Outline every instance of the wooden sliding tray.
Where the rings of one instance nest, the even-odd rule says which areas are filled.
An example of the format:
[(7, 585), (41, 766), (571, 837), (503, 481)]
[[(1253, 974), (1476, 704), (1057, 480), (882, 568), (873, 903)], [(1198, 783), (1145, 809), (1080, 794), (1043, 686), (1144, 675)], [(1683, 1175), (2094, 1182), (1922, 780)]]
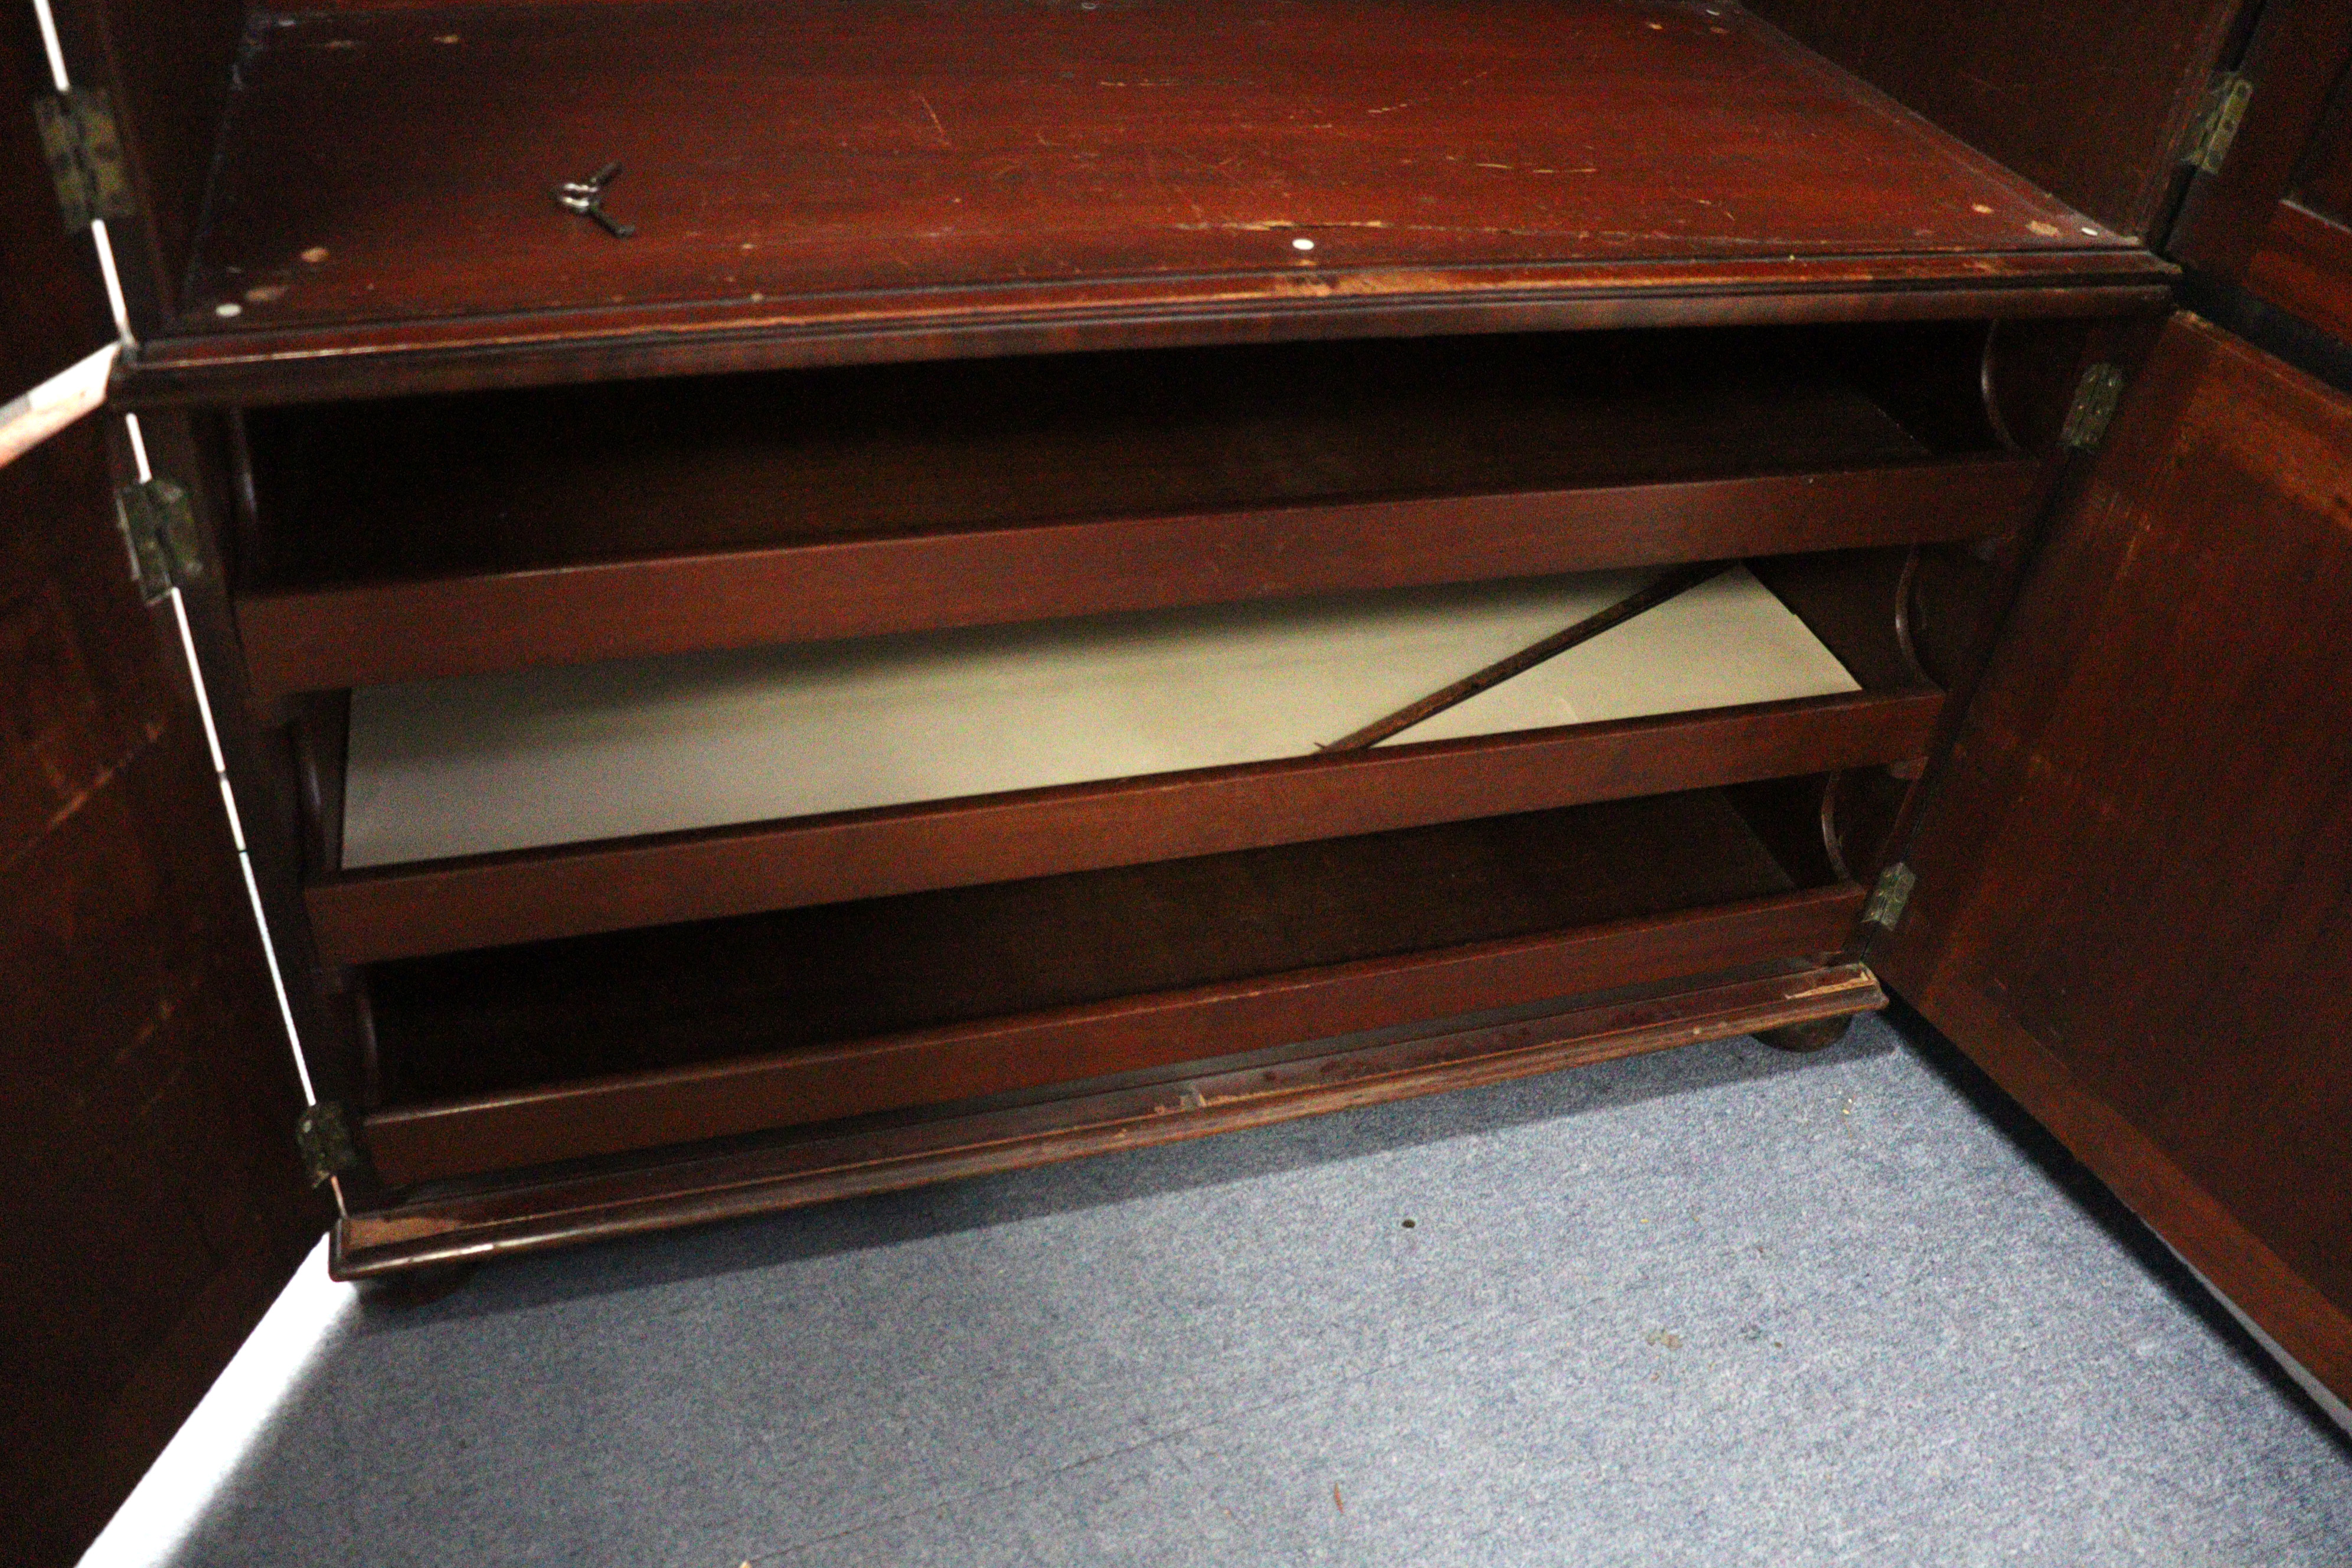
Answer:
[(1223, 602), (1997, 534), (2023, 522), (2047, 473), (2040, 458), (2003, 448), (1985, 424), (1977, 389), (1985, 327), (1955, 323), (1896, 328), (1525, 335), (1099, 354), (687, 380), (255, 411), (247, 424), (261, 532), (249, 548), (236, 611), (254, 689), (260, 697), (581, 661)]
[[(668, 4), (362, 7), (257, 16), (239, 66), (182, 314), (124, 363), (128, 396), (248, 402), (709, 369), (1223, 340), (1674, 322), (2076, 312), (2151, 300), (2168, 268), (2136, 245), (2040, 193), (1731, 5), (1597, 1), (1020, 0), (985, 5), (929, 0), (677, 0)], [(618, 163), (604, 202), (626, 239), (557, 205), (551, 191)]]
[[(1244, 743), (1259, 755), (1275, 734), (1301, 753), (1219, 766), (1184, 765), (1185, 746), (1231, 744), (1231, 719), (1200, 733), (1121, 726), (1136, 739), (1104, 754), (1135, 761), (1089, 775), (1087, 746), (1053, 742), (1037, 754), (1068, 784), (998, 791), (760, 821), (709, 815), (775, 799), (858, 799), (762, 784), (764, 744), (689, 753), (688, 786), (639, 799), (624, 781), (642, 723), (628, 707), (591, 702), (534, 731), (532, 703), (512, 718), (498, 701), (476, 710), (466, 692), (416, 688), (396, 736), (367, 746), (370, 766), (425, 767), (415, 784), (394, 783), (368, 809), (394, 816), (359, 838), (367, 869), (344, 869), (341, 845), (322, 846), (306, 897), (322, 959), (360, 963), (1161, 860), (1874, 765), (1914, 763), (1924, 756), (1943, 703), (1900, 644), (1892, 582), (1903, 552), (1850, 552), (1759, 563), (1777, 595), (1748, 584), (1852, 690), (1799, 673), (1796, 688), (1827, 694), (1563, 725), (1547, 702), (1482, 733), (1311, 754), (1313, 703)], [(753, 736), (801, 710), (771, 707), (801, 679), (790, 666), (776, 697), (762, 685), (677, 710), (682, 740), (699, 746), (705, 730)], [(1675, 645), (1671, 636), (1654, 652), (1698, 663), (1659, 692), (1736, 703), (1749, 646)], [(847, 781), (888, 786), (930, 777), (919, 755), (940, 710), (926, 704), (917, 725), (854, 765)], [(586, 789), (602, 773), (620, 804), (593, 829), (567, 843), (538, 793)], [(346, 789), (333, 735), (320, 741), (320, 810), (337, 818)], [(1681, 636), (1722, 636), (1745, 622), (1700, 615)], [(569, 752), (613, 728), (633, 738), (615, 752)], [(1058, 707), (1018, 707), (1022, 725), (1051, 728)], [(383, 843), (450, 858), (378, 862)], [(932, 691), (952, 664), (918, 666), (915, 690)], [(824, 687), (815, 730), (837, 721), (836, 689)], [(955, 778), (1030, 778), (995, 763)], [(1147, 689), (1181, 702), (1192, 689), (1181, 680)], [(1668, 606), (1646, 626), (1670, 630), (1680, 606)], [(467, 800), (478, 794), (495, 802), (480, 824)], [(455, 726), (446, 752), (433, 739), (441, 723)], [(1358, 721), (1328, 718), (1328, 740)], [(684, 673), (661, 670), (656, 698)], [(707, 772), (723, 775), (717, 789), (692, 784)], [(1622, 677), (1603, 676), (1604, 691), (1618, 696)], [(1086, 680), (1110, 678), (1085, 662)]]
[(1784, 867), (1730, 792), (1703, 791), (1637, 800), (383, 965), (370, 975), (383, 1105), (367, 1117), (368, 1145), (383, 1178), (401, 1183), (501, 1170), (1023, 1090), (1463, 1014), (1832, 954), (1846, 946), (1864, 892), (1812, 864)]

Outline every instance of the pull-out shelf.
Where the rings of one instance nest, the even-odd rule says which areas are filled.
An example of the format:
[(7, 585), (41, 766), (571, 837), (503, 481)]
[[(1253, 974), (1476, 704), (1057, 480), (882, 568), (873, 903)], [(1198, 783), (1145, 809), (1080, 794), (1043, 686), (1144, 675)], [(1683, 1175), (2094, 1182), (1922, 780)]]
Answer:
[(320, 810), (333, 816), (308, 899), (322, 957), (356, 963), (1121, 866), (1795, 775), (1918, 762), (1943, 703), (1899, 640), (1903, 552), (1856, 552), (1758, 563), (1764, 582), (1734, 567), (1574, 648), (1364, 749), (1318, 749), (1617, 598), (1642, 573), (1067, 624), (1011, 633), (949, 633), (757, 656), (722, 655), (363, 692), (350, 708), (349, 770), (333, 769), (337, 736), (321, 740)]
[(1411, 585), (1982, 537), (2019, 527), (2046, 480), (2045, 461), (2006, 446), (1983, 401), (1998, 357), (1982, 323), (1892, 329), (1608, 333), (1108, 354), (695, 380), (254, 412), (247, 435), (260, 521), (247, 547), (237, 615), (254, 688), (261, 698), (533, 666)]
[[(1711, 975), (1802, 972), (1845, 947), (1864, 891), (1838, 878), (1775, 791), (1706, 791), (379, 965), (370, 977), (379, 1099), (366, 1132), (380, 1173), (399, 1184), (446, 1179), (1071, 1086), (1198, 1059)], [(1853, 1005), (1860, 986), (1821, 994)]]

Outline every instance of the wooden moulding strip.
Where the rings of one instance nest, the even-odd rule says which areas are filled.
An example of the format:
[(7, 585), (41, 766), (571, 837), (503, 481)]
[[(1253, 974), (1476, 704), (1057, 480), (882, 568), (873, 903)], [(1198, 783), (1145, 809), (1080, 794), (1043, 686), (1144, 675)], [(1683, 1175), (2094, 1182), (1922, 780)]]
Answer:
[(1225, 1055), (1577, 994), (1837, 952), (1846, 947), (1864, 893), (1842, 884), (1704, 910), (1185, 989), (1007, 1018), (946, 1026), (809, 1050), (536, 1088), (439, 1104), (380, 1110), (366, 1118), (366, 1141), (379, 1175), (394, 1185), (629, 1152), (1077, 1081), (1193, 1059), (1210, 1040)]
[(2005, 531), (2021, 523), (2040, 483), (2037, 458), (2000, 456), (1902, 467), (1467, 497), (1336, 503), (862, 539), (442, 578), (253, 593), (238, 598), (237, 616), (256, 698), (594, 660), (1308, 595), (1864, 546), (1949, 541)]
[(1335, 1046), (1334, 1050), (1255, 1064), (1207, 1063), (1199, 1074), (1146, 1084), (1097, 1088), (1010, 1108), (963, 1110), (848, 1132), (823, 1132), (766, 1147), (414, 1203), (383, 1212), (352, 1214), (336, 1231), (337, 1277), (354, 1278), (432, 1264), (509, 1255), (595, 1238), (738, 1216), (1220, 1132), (1444, 1090), (1469, 1088), (1645, 1052), (1877, 1008), (1885, 999), (1869, 969), (1851, 962), (1488, 1026)]
[(1221, 768), (358, 872), (311, 885), (305, 892), (322, 963), (363, 963), (1164, 860), (1913, 760), (1923, 755), (1943, 704), (1940, 692), (1850, 694)]
[(1425, 292), (1398, 288), (1395, 274), (1332, 275), (1317, 292), (1301, 295), (1295, 273), (1191, 286), (1150, 280), (924, 290), (913, 297), (859, 293), (762, 305), (631, 306), (295, 330), (158, 335), (121, 365), (115, 398), (126, 407), (282, 403), (949, 358), (1345, 338), (1633, 328), (2105, 316), (2164, 310), (2179, 269), (2143, 250), (2100, 249), (2038, 255), (2021, 252), (1475, 268), (1440, 276), (1416, 269), (1408, 279), (1442, 286)]

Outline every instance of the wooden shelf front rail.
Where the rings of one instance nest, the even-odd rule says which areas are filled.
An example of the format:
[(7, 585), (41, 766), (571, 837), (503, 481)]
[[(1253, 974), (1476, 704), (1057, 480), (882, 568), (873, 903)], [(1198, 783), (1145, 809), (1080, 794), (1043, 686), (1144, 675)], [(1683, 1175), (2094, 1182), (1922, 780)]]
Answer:
[(1848, 883), (1704, 910), (1130, 998), (1022, 1016), (937, 1027), (811, 1050), (548, 1086), (440, 1104), (380, 1110), (365, 1119), (365, 1139), (379, 1176), (395, 1185), (635, 1151), (950, 1100), (1029, 1089), (1188, 1060), (1210, 1039), (1236, 1053), (1443, 1017), (1836, 952), (1846, 947), (1865, 893)]
[(1505, 1023), (1448, 1028), (1260, 1059), (1223, 1058), (1192, 1072), (1143, 1083), (1121, 1079), (1017, 1105), (953, 1106), (844, 1130), (826, 1128), (765, 1146), (544, 1181), (418, 1197), (392, 1209), (351, 1215), (335, 1231), (334, 1273), (346, 1279), (439, 1263), (478, 1260), (698, 1222), (737, 1217), (1092, 1154), (1139, 1148), (1431, 1093), (1486, 1085), (1642, 1053), (1874, 1009), (1885, 999), (1869, 969), (1851, 962), (1578, 1008)]
[(595, 660), (1329, 593), (1867, 546), (1950, 542), (2013, 529), (2039, 491), (2042, 464), (2031, 457), (1992, 457), (1904, 467), (1469, 497), (1381, 500), (941, 532), (571, 565), (559, 568), (249, 594), (237, 600), (237, 616), (257, 698)]
[(1122, 866), (1913, 760), (1924, 754), (1944, 700), (1929, 691), (1851, 694), (1237, 766), (352, 873), (309, 887), (307, 897), (322, 963), (357, 963)]

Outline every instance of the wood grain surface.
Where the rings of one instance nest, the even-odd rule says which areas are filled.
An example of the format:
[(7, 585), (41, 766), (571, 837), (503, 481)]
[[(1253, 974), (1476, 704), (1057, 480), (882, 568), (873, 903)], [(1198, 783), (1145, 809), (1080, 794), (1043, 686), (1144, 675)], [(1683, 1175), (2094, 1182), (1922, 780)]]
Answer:
[(331, 964), (362, 963), (1192, 856), (1875, 764), (1912, 763), (1922, 757), (1941, 705), (1940, 694), (1928, 689), (1842, 696), (1181, 773), (353, 873), (315, 880), (305, 894), (322, 958)]
[(979, 1024), (942, 1026), (826, 1049), (567, 1083), (492, 1097), (379, 1111), (367, 1118), (367, 1135), (379, 1169), (394, 1183), (482, 1173), (1036, 1089), (1197, 1060), (1208, 1040), (1219, 1054), (1259, 1049), (1592, 992), (1803, 959), (1843, 948), (1864, 893), (1843, 885), (1702, 910), (1157, 994)]
[(1946, 786), (1910, 856), (1919, 889), (1884, 966), (1894, 984), (2050, 1125), (2185, 1256), (2338, 1394), (2352, 1394), (2352, 662), (2341, 629), (2352, 617), (2352, 538), (2344, 500), (2352, 478), (2352, 403), (2191, 317), (2171, 325), (2108, 440), (2086, 495), (2064, 520), (2026, 590), (1961, 734)]
[[(6, 1407), (9, 1453), (0, 1470), (0, 1561), (42, 1568), (74, 1563), (226, 1363), (326, 1223), (328, 1209), (306, 1185), (290, 1134), (301, 1103), (172, 622), (142, 606), (115, 522), (105, 416), (93, 414), (0, 468), (0, 1405)], [(67, 240), (22, 105), (47, 82), (28, 9), (0, 17), (0, 93), (24, 128), (0, 150), (0, 399), (102, 342), (107, 328), (87, 239)]]
[[(1117, 3), (1008, 0), (975, 27), (969, 7), (922, 0), (770, 5), (697, 3), (405, 9), (272, 16), (241, 62), (185, 310), (127, 374), (133, 391), (244, 387), (275, 396), (349, 385), (352, 373), (566, 376), (751, 353), (772, 363), (974, 351), (960, 335), (1049, 328), (1070, 348), (1179, 316), (1194, 334), (1261, 336), (1274, 319), (1480, 298), (1526, 305), (1696, 295), (2115, 286), (2163, 271), (2126, 239), (2044, 195), (1731, 7), (1613, 0)], [(619, 161), (609, 208), (636, 228), (625, 241), (554, 205), (551, 186)]]
[(561, 662), (1481, 578), (1981, 535), (2018, 526), (2038, 482), (2034, 458), (1995, 452), (1939, 407), (1891, 413), (1856, 383), (1864, 375), (1973, 369), (1979, 341), (1952, 328), (1613, 334), (1610, 333), (1079, 355), (356, 404), (257, 414), (249, 423), (263, 524), (237, 614), (256, 689), (263, 696)]
[(2133, 5), (2020, 3), (2014, 0), (1754, 0), (1752, 9), (1979, 151), (2121, 232), (2157, 237), (2177, 179), (2177, 148), (2246, 5), (2243, 0), (2149, 0)]

